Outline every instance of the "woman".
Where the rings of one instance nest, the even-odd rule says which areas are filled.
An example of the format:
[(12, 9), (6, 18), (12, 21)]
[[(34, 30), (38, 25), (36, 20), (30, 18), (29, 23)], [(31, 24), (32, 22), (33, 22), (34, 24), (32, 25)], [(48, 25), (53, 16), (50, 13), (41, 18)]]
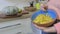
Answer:
[[(60, 20), (60, 0), (49, 0), (48, 4), (46, 5), (48, 5), (48, 9), (52, 9), (55, 10), (58, 16), (57, 15), (57, 20)], [(60, 34), (60, 22), (55, 22), (57, 23), (52, 26), (47, 28), (45, 27), (40, 27), (36, 25), (35, 26), (40, 29), (41, 29), (46, 32), (51, 32), (49, 33), (57, 32), (57, 34)]]

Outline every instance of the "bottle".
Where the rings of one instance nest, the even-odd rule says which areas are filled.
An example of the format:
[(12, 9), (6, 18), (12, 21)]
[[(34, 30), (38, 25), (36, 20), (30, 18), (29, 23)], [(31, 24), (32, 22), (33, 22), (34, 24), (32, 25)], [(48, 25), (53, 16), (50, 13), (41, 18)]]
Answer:
[(40, 5), (41, 5), (39, 1), (40, 0), (34, 0), (36, 1), (35, 6), (36, 9), (39, 10), (40, 10)]
[(33, 7), (34, 5), (34, 1), (30, 2), (30, 7)]

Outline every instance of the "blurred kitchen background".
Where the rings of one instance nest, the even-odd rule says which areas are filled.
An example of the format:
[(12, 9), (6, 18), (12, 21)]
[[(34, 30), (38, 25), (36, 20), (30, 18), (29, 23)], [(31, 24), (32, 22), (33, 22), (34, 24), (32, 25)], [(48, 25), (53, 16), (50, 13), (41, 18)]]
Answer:
[[(31, 28), (31, 15), (35, 12), (31, 12), (31, 14), (25, 15), (21, 17), (13, 18), (1, 19), (0, 17), (0, 34), (33, 34), (33, 32)], [(37, 1), (37, 2), (40, 1), (39, 2), (43, 0), (40, 0), (0, 0), (0, 12), (4, 7), (9, 6), (16, 6), (23, 10), (24, 10), (24, 7), (29, 6), (30, 6), (30, 2), (34, 1), (34, 6), (36, 2)], [(48, 0), (46, 0), (46, 1), (47, 1)]]

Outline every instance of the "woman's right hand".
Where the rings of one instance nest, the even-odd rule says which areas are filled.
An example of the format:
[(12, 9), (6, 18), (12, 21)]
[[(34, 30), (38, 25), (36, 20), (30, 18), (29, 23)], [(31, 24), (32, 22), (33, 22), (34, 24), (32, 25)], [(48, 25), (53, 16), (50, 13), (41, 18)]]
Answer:
[(46, 10), (48, 9), (48, 5), (44, 4), (41, 4), (41, 9), (45, 11)]
[(42, 10), (47, 10), (45, 8), (51, 9), (55, 11), (57, 14), (57, 19), (59, 19), (60, 21), (60, 9), (59, 9), (56, 7), (52, 5), (48, 4), (47, 5), (45, 4), (41, 4), (42, 9), (41, 7)]

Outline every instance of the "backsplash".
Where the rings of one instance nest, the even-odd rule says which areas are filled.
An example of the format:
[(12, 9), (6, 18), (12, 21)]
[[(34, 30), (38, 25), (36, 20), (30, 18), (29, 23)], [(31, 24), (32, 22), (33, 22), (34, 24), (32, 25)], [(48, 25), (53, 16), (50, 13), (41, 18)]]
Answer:
[(5, 7), (8, 6), (16, 6), (23, 9), (23, 6), (29, 6), (29, 2), (34, 1), (32, 0), (1, 0), (0, 3), (0, 10)]

